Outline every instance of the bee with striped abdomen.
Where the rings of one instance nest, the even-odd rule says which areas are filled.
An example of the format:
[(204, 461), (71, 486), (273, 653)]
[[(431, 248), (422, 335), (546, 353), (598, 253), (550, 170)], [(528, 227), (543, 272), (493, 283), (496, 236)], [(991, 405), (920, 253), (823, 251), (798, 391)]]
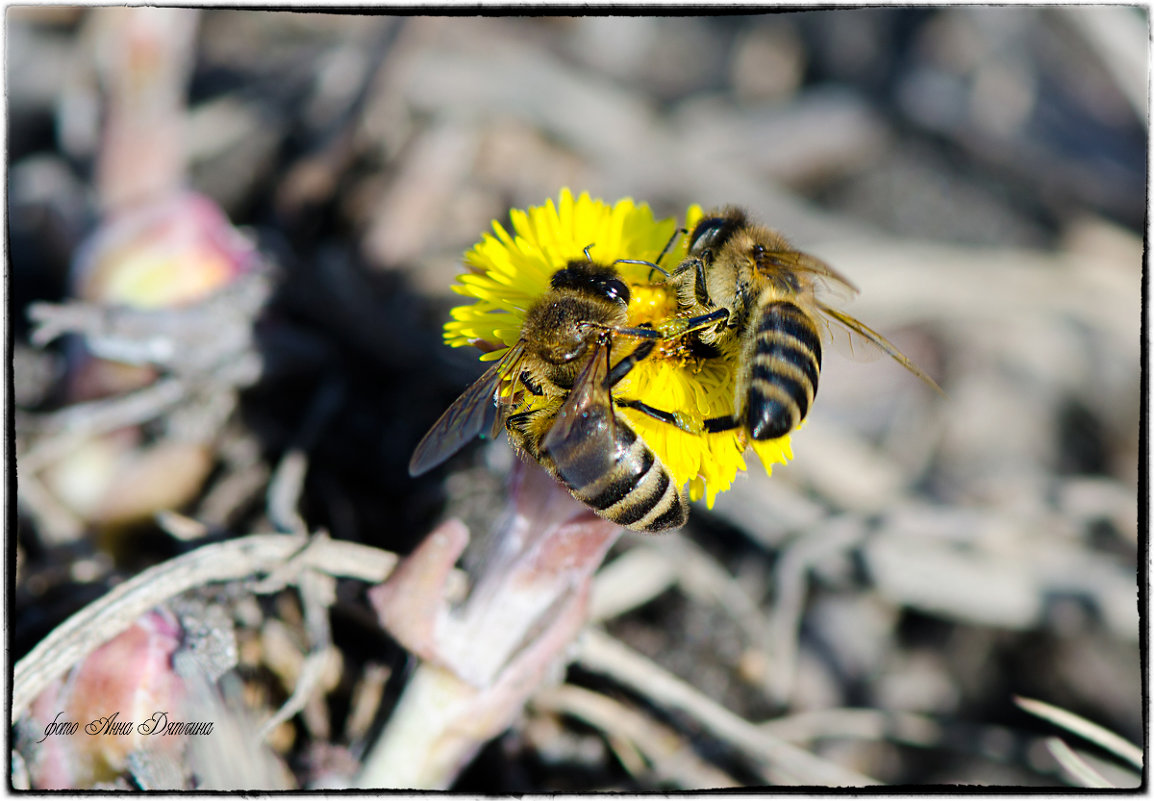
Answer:
[(743, 210), (729, 207), (706, 214), (690, 232), (686, 257), (667, 279), (677, 293), (680, 317), (676, 327), (666, 327), (666, 333), (686, 332), (703, 346), (732, 357), (736, 365), (734, 413), (705, 421), (707, 432), (742, 428), (751, 439), (761, 441), (783, 436), (798, 427), (807, 414), (816, 395), (822, 360), (822, 335), (833, 323), (887, 355), (937, 390), (937, 385), (883, 336), (851, 316), (824, 303), (820, 292), (831, 285), (856, 294), (854, 284), (819, 259), (796, 250), (781, 234), (751, 222)]
[[(419, 475), (439, 464), (477, 436), (495, 435), (504, 427), (514, 447), (532, 457), (598, 515), (633, 530), (655, 532), (684, 525), (689, 512), (686, 501), (665, 465), (616, 409), (611, 389), (640, 361), (650, 354), (662, 335), (652, 328), (628, 328), (629, 289), (613, 268), (587, 261), (575, 260), (552, 275), (550, 289), (528, 309), (519, 340), (447, 409), (417, 446), (410, 463), (410, 474)], [(613, 345), (630, 337), (642, 342), (614, 363)]]

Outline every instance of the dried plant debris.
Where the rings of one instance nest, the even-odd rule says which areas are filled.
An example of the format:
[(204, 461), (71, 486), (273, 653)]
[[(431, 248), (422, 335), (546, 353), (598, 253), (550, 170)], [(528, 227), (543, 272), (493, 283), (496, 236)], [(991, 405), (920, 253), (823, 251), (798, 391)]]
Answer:
[[(708, 17), (416, 17), (208, 9), (27, 7), (8, 13), (8, 240), (14, 495), (8, 619), (13, 669), (12, 780), (15, 788), (293, 790), (420, 785), (477, 794), (875, 785), (1133, 788), (1141, 783), (1145, 745), (1139, 587), (1147, 509), (1139, 493), (1143, 231), (1146, 214), (1148, 12), (1139, 6), (864, 8)], [(464, 265), (502, 267), (464, 254), (486, 233), (546, 219), (509, 213), (559, 201), (562, 189), (653, 211), (643, 253), (621, 254), (602, 234), (582, 247), (649, 261), (692, 210), (739, 206), (851, 280), (862, 291), (845, 306), (943, 387), (939, 397), (889, 362), (825, 347), (820, 390), (786, 451), (730, 455), (731, 487), (695, 502), (682, 529), (658, 536), (622, 534), (595, 518), (530, 526), (548, 507), (526, 504), (522, 464), (502, 438), (465, 447), (419, 479), (407, 472), (419, 438), (484, 370), (469, 347), (487, 317), (456, 312)], [(564, 232), (534, 229), (544, 287)], [(659, 451), (679, 470), (695, 458), (672, 436)], [(671, 347), (633, 376), (657, 393), (650, 368), (687, 354)], [(643, 298), (662, 308), (660, 275), (634, 263), (654, 281)], [(168, 738), (138, 728), (166, 710)], [(636, 424), (648, 444), (665, 426)]]

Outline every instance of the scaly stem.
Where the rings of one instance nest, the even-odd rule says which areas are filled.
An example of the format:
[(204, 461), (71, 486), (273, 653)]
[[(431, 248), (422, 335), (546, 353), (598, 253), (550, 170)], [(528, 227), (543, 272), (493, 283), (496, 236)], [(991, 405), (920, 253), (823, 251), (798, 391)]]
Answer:
[(371, 597), (384, 625), (393, 636), (422, 659), (404, 693), (382, 737), (367, 756), (358, 784), (363, 788), (446, 789), (485, 743), (511, 725), (532, 693), (566, 661), (566, 649), (585, 625), (591, 578), (622, 529), (594, 515), (536, 465), (519, 462), (511, 476), (508, 509), (496, 525), (468, 599), (458, 608), (450, 609), (443, 588), (454, 563), (468, 543), (468, 530), (454, 519), (434, 530)]

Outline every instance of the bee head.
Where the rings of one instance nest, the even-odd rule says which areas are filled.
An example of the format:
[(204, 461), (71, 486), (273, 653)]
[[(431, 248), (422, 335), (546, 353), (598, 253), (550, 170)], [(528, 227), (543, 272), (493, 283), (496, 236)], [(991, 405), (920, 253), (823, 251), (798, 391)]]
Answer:
[(690, 235), (688, 249), (688, 255), (710, 262), (722, 247), (732, 238), (735, 233), (748, 223), (744, 211), (734, 208), (727, 208), (720, 212), (703, 217), (696, 225)]
[(551, 285), (554, 290), (570, 290), (597, 295), (624, 306), (628, 305), (630, 297), (629, 289), (612, 268), (599, 265), (594, 262), (576, 260), (570, 262), (567, 267), (556, 272), (551, 279)]
[(630, 294), (629, 288), (613, 269), (588, 260), (575, 260), (551, 276), (552, 292), (548, 293), (528, 310), (524, 326), (531, 348), (541, 359), (561, 369), (552, 379), (563, 385), (574, 377), (569, 374), (598, 339), (599, 333), (625, 324)]

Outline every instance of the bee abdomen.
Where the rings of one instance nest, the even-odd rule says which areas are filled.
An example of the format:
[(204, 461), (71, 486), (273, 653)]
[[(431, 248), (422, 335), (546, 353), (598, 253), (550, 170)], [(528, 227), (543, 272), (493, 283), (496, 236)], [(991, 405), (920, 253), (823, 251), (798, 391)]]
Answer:
[(557, 475), (576, 499), (588, 505), (599, 515), (634, 530), (654, 532), (683, 525), (688, 518), (688, 507), (664, 466), (645, 442), (637, 436), (623, 417), (610, 421), (608, 411), (600, 414), (591, 414), (584, 424), (597, 427), (612, 425), (615, 432), (614, 448), (605, 448), (605, 438), (597, 436), (574, 436), (569, 438), (563, 450), (554, 449), (549, 455)]
[(821, 360), (820, 335), (810, 316), (794, 303), (786, 301), (768, 303), (762, 310), (757, 329), (753, 355), (750, 361), (744, 425), (753, 439), (761, 441), (783, 436), (798, 426), (807, 414), (817, 391)]

